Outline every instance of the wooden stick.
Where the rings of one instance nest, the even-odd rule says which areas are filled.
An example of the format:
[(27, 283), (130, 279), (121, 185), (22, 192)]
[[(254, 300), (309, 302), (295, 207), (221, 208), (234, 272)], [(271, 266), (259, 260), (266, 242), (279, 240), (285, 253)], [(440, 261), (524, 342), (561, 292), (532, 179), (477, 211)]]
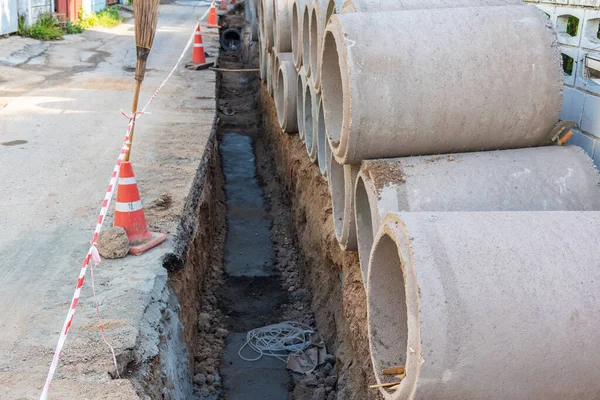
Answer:
[(388, 388), (386, 389), (390, 390), (396, 390), (398, 389), (400, 385), (399, 384)]
[(400, 384), (400, 382), (391, 382), (389, 383), (385, 383), (373, 385), (371, 385), (368, 387), (372, 389), (375, 388), (382, 388), (395, 386)]
[(129, 161), (130, 157), (134, 131), (135, 125), (135, 119), (136, 115), (135, 114), (137, 111), (140, 92), (141, 85), (142, 81), (140, 80), (136, 80), (136, 85), (134, 94), (134, 98), (132, 104), (132, 110), (134, 121), (132, 125), (131, 130), (129, 136), (129, 143), (127, 153), (125, 154), (124, 161)]
[(257, 68), (249, 69), (232, 69), (216, 68), (212, 68), (212, 67), (208, 69), (218, 72), (258, 72), (261, 70)]
[(403, 365), (401, 366), (397, 366), (384, 369), (383, 368), (382, 374), (385, 375), (394, 375), (401, 374), (405, 373), (405, 366)]

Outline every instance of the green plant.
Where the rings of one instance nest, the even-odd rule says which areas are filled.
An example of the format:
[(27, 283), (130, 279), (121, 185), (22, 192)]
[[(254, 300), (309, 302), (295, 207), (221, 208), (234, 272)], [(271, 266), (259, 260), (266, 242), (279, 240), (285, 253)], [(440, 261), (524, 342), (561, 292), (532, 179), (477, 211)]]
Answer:
[(579, 19), (578, 18), (573, 16), (569, 16), (567, 22), (566, 33), (571, 36), (577, 36), (579, 23)]
[(566, 54), (562, 54), (563, 68), (564, 73), (570, 76), (572, 75), (574, 63), (574, 59)]
[(66, 33), (69, 34), (77, 34), (82, 33), (85, 29), (78, 24), (76, 23), (74, 23), (69, 20), (67, 20), (66, 23)]
[(80, 20), (76, 23), (80, 28), (85, 29), (96, 26), (101, 26), (106, 28), (110, 28), (120, 24), (123, 20), (120, 16), (117, 8), (112, 7), (108, 7), (100, 11), (90, 14), (89, 14), (82, 10), (80, 13)]
[(39, 14), (37, 21), (29, 27), (25, 27), (25, 20), (24, 16), (19, 16), (18, 27), (18, 34), (22, 36), (26, 36), (45, 41), (62, 39), (64, 33), (57, 21), (50, 13)]

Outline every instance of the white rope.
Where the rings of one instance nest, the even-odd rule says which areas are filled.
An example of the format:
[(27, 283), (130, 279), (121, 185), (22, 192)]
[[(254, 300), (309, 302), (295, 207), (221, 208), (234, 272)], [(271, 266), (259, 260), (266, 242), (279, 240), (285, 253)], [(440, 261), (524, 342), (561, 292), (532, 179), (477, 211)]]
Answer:
[[(238, 352), (239, 357), (246, 361), (256, 361), (260, 359), (264, 356), (274, 357), (284, 362), (287, 362), (287, 356), (291, 353), (298, 353), (302, 352), (311, 346), (310, 336), (315, 331), (308, 326), (297, 322), (290, 321), (255, 329), (247, 333), (246, 342), (242, 346)], [(249, 347), (259, 355), (254, 358), (249, 358), (242, 356), (242, 351), (245, 347)]]

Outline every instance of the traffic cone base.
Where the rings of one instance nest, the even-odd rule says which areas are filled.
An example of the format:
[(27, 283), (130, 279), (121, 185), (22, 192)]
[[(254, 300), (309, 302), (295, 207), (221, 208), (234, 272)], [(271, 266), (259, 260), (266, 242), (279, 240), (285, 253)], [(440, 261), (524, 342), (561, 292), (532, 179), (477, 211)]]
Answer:
[(166, 240), (166, 235), (164, 234), (150, 232), (147, 228), (147, 225), (139, 192), (131, 164), (130, 162), (123, 162), (121, 166), (118, 182), (118, 187), (114, 217), (114, 226), (122, 227), (126, 231), (130, 244), (129, 254), (139, 255), (151, 248), (156, 246)]

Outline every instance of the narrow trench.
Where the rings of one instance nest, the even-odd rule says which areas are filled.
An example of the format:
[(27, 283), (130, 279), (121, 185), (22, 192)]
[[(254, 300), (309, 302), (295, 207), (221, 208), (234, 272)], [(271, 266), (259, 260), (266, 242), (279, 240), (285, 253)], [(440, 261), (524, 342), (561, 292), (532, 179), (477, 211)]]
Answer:
[[(197, 399), (274, 399), (331, 400), (336, 398), (335, 357), (328, 354), (315, 370), (305, 375), (287, 370), (285, 362), (273, 357), (264, 356), (255, 362), (241, 359), (240, 350), (246, 341), (246, 334), (253, 329), (288, 321), (298, 322), (315, 328), (315, 318), (311, 305), (311, 291), (303, 270), (298, 247), (290, 200), (277, 172), (273, 151), (260, 129), (260, 117), (257, 105), (259, 83), (257, 73), (220, 73), (217, 82), (217, 105), (218, 115), (217, 136), (220, 166), (215, 173), (215, 183), (225, 195), (216, 211), (224, 213), (225, 229), (216, 229), (217, 241), (223, 244), (222, 262), (215, 262), (206, 276), (198, 318), (198, 335), (194, 357), (194, 392)], [(248, 31), (243, 29), (244, 19), (242, 12), (231, 12), (221, 20), (222, 29), (233, 28), (243, 32), (244, 46), (238, 51), (220, 51), (219, 67), (227, 69), (254, 68), (257, 54), (248, 40)], [(259, 355), (246, 346), (241, 353), (246, 358), (254, 358)]]

